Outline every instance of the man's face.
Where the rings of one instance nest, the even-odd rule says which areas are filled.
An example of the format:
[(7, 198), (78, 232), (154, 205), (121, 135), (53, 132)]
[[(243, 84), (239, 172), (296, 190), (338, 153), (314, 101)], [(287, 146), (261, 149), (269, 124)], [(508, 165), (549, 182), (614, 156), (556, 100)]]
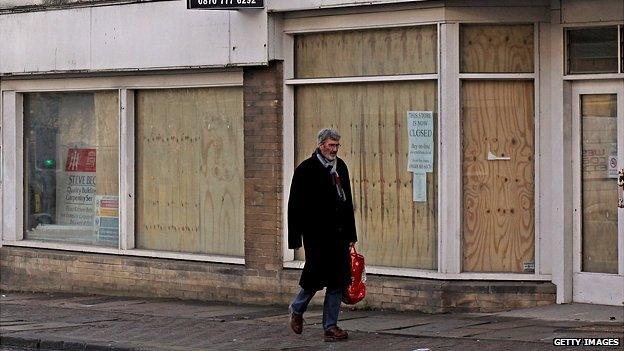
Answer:
[(319, 145), (319, 150), (320, 148), (321, 153), (327, 160), (332, 161), (336, 158), (338, 150), (340, 146), (339, 142), (335, 140), (331, 139), (327, 139)]

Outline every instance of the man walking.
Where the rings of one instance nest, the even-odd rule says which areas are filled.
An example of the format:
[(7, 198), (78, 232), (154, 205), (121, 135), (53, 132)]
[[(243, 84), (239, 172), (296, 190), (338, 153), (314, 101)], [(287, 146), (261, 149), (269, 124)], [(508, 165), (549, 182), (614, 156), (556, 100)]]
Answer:
[(349, 246), (354, 244), (357, 240), (351, 190), (348, 170), (346, 164), (337, 155), (340, 145), (340, 134), (334, 129), (322, 129), (317, 136), (318, 147), (309, 158), (302, 162), (295, 170), (293, 177), (288, 205), (288, 240), (290, 250), (302, 247), (302, 238), (305, 251), (305, 265), (299, 283), (301, 289), (290, 306), (291, 319), (290, 325), (295, 334), (301, 334), (303, 327), (303, 314), (316, 292), (326, 287), (323, 309), (324, 341), (335, 341), (347, 339), (348, 333), (337, 326), (342, 293), (351, 280), (349, 252)]

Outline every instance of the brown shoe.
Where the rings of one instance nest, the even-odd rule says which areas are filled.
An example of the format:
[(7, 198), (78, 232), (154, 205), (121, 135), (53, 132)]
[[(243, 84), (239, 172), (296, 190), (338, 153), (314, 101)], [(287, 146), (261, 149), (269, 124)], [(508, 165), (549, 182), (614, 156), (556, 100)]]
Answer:
[(291, 311), (290, 318), (290, 326), (292, 330), (295, 334), (300, 334), (302, 333), (303, 325), (303, 316), (295, 313)]
[(348, 333), (340, 328), (336, 326), (333, 326), (324, 332), (324, 341), (329, 342), (346, 340), (348, 337)]

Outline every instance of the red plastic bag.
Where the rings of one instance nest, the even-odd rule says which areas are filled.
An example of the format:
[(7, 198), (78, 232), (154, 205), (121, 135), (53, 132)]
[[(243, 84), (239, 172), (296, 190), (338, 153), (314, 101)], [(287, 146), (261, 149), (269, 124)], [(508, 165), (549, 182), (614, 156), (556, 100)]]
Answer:
[(351, 282), (343, 293), (342, 298), (342, 302), (346, 304), (355, 304), (363, 299), (366, 294), (366, 287), (365, 283), (366, 279), (365, 268), (365, 263), (364, 256), (356, 252), (355, 247), (351, 245), (350, 249), (351, 269)]

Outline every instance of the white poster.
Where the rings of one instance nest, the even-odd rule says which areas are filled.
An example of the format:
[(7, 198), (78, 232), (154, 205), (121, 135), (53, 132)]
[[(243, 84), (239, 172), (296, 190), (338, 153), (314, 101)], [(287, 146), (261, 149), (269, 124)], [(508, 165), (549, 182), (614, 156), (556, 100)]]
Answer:
[(427, 198), (427, 173), (413, 173), (413, 202), (426, 202)]
[(81, 226), (92, 227), (94, 218), (93, 209), (96, 190), (96, 149), (86, 148), (70, 148), (67, 153), (64, 170), (57, 175), (57, 223), (62, 225)]
[(434, 152), (433, 135), (434, 131), (433, 124), (433, 111), (407, 111), (407, 117), (409, 152), (408, 157), (408, 171), (416, 173), (425, 173), (433, 171), (433, 158)]
[(408, 149), (408, 171), (413, 173), (413, 202), (426, 202), (427, 198), (427, 178), (426, 173), (433, 171), (434, 153), (434, 146), (433, 135), (434, 131), (433, 118), (433, 111), (407, 111)]

